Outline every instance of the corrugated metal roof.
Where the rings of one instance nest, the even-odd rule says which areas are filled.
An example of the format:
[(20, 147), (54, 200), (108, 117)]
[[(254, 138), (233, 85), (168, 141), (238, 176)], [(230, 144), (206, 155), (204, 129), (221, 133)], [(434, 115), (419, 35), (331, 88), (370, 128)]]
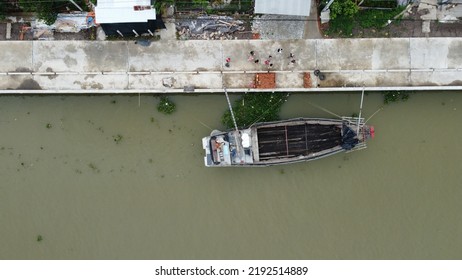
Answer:
[(151, 0), (122, 0), (124, 1), (116, 0), (98, 0), (97, 5), (95, 8), (95, 18), (97, 23), (119, 23), (142, 22), (146, 22), (149, 20), (156, 20), (156, 10), (151, 5)]
[(309, 16), (310, 14), (311, 0), (255, 0), (255, 13), (260, 14), (279, 14), (284, 15), (305, 16)]

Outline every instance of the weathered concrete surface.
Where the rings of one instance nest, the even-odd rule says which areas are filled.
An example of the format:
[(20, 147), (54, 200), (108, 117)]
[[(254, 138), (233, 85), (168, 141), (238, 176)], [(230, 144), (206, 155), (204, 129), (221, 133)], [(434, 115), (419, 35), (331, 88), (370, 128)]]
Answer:
[(399, 69), (408, 69), (410, 64), (409, 61), (409, 41), (412, 40), (407, 38), (385, 39), (356, 39), (334, 40), (320, 40), (317, 47), (318, 66), (320, 69), (339, 70), (376, 70)]
[(33, 61), (32, 58), (32, 47), (33, 41), (16, 42), (18, 41), (0, 41), (0, 73), (11, 72), (29, 72), (33, 71), (32, 68)]
[(129, 67), (128, 71), (135, 72), (151, 71), (152, 72), (172, 72), (195, 71), (220, 71), (222, 66), (222, 46), (220, 41), (174, 41), (170, 40), (153, 43), (148, 47), (137, 45), (132, 42), (128, 42)]
[(35, 41), (33, 44), (33, 66), (34, 72), (75, 72), (79, 73), (84, 72), (99, 72), (103, 71), (114, 72), (126, 72), (128, 65), (127, 42), (71, 41)]
[[(226, 87), (231, 91), (253, 90), (255, 73), (276, 71), (276, 88), (269, 90), (288, 91), (341, 91), (363, 89), (372, 90), (395, 89), (462, 89), (462, 38), (396, 38), (392, 39), (344, 39), (288, 40), (281, 41), (263, 40), (231, 41), (164, 41), (154, 42), (148, 47), (138, 45), (133, 42), (55, 41), (0, 42), (0, 93), (86, 93), (189, 92), (220, 92)], [(311, 73), (311, 84), (309, 88), (304, 88), (303, 73)], [(316, 68), (325, 73), (325, 80), (320, 80), (312, 74)], [(289, 53), (294, 54), (295, 63), (290, 63)], [(225, 60), (228, 56), (231, 60), (229, 67), (225, 67)], [(254, 58), (249, 60), (250, 50), (255, 52)], [(272, 67), (263, 62), (271, 59)], [(283, 49), (282, 53), (276, 52), (279, 47)]]
[[(195, 73), (169, 74), (162, 74), (155, 73), (151, 74), (129, 75), (129, 81), (128, 88), (133, 89), (138, 89), (144, 91), (148, 91), (154, 89), (160, 89), (166, 91), (170, 89), (182, 91), (186, 88), (202, 89), (217, 88), (222, 88), (222, 81), (221, 74), (215, 73), (203, 73), (199, 74)], [(163, 79), (171, 79), (173, 87), (164, 86)]]

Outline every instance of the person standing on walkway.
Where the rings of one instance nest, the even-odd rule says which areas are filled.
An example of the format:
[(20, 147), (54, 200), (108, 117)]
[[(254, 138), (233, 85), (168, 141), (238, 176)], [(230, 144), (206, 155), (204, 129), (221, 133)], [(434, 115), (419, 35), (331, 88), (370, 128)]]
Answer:
[(289, 65), (294, 64), (296, 63), (294, 62), (296, 62), (294, 58), (294, 54), (292, 53), (290, 53), (288, 58), (289, 60)]
[(250, 51), (250, 55), (248, 59), (248, 61), (253, 61), (256, 59), (254, 58), (255, 52), (254, 51)]

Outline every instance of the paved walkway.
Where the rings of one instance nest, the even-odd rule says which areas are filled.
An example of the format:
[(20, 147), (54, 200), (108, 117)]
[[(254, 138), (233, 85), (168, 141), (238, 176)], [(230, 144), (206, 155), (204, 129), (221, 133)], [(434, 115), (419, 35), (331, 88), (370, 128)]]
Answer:
[(318, 16), (317, 1), (311, 1), (311, 5), (310, 14), (305, 23), (305, 25), (303, 39), (319, 39), (323, 38), (319, 30), (318, 21)]
[[(60, 41), (23, 41), (0, 42), (0, 93), (120, 93), (191, 92), (220, 92), (225, 87), (232, 91), (258, 90), (253, 88), (255, 74), (270, 71), (276, 73), (276, 88), (269, 91), (349, 91), (365, 88), (369, 90), (400, 89), (462, 89), (462, 38), (401, 38), (397, 39), (330, 39), (274, 41), (269, 40), (219, 41), (165, 41), (153, 42), (148, 48), (132, 42)], [(322, 81), (312, 74), (314, 69), (320, 69), (327, 77)], [(250, 50), (255, 51), (260, 64), (248, 60)], [(271, 54), (273, 66), (270, 70), (263, 62)], [(288, 56), (291, 51), (297, 63), (290, 63)], [(311, 78), (308, 86), (303, 80), (308, 72)], [(225, 66), (226, 57), (231, 58), (230, 67)], [(277, 48), (282, 48), (284, 53), (277, 53)]]

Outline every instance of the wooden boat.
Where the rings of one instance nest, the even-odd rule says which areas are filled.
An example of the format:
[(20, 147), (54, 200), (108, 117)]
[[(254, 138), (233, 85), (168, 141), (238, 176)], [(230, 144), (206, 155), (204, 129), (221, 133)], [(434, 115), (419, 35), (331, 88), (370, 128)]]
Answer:
[(294, 163), (314, 160), (342, 152), (351, 151), (365, 148), (367, 139), (374, 137), (374, 128), (365, 124), (363, 118), (344, 117), (340, 119), (300, 118), (278, 121), (257, 123), (247, 128), (223, 132), (215, 130), (210, 136), (202, 138), (202, 144), (205, 151), (204, 163), (206, 167), (251, 166), (267, 166)]

